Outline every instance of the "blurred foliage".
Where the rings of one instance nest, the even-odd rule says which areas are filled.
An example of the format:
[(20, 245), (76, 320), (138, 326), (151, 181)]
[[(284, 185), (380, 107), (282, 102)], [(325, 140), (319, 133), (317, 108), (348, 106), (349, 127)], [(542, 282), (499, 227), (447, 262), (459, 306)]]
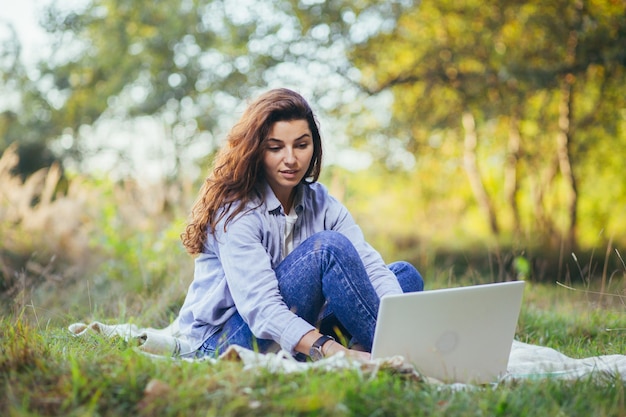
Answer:
[[(626, 2), (610, 0), (578, 1), (564, 0), (547, 5), (533, 1), (478, 2), (424, 1), (402, 14), (392, 29), (355, 46), (351, 51), (352, 62), (361, 71), (363, 87), (372, 93), (391, 91), (394, 98), (391, 120), (386, 129), (387, 143), (400, 145), (379, 147), (380, 137), (366, 138), (366, 145), (378, 146), (382, 157), (391, 158), (398, 147), (415, 156), (415, 183), (428, 186), (436, 181), (439, 194), (452, 201), (470, 189), (485, 217), (480, 222), (488, 226), (487, 232), (507, 241), (526, 237), (529, 242), (542, 243), (557, 249), (564, 243), (567, 252), (626, 234), (624, 176), (620, 166), (626, 150), (626, 96), (622, 93), (626, 82)], [(448, 154), (446, 147), (453, 147), (455, 155)], [(417, 200), (432, 204), (433, 199)], [(434, 162), (439, 157), (447, 162)]]
[[(51, 54), (43, 56), (34, 69), (27, 72), (20, 60), (20, 45), (14, 36), (5, 40), (6, 48), (2, 62), (4, 73), (1, 87), (15, 98), (0, 118), (1, 150), (13, 142), (41, 142), (53, 147), (60, 157), (79, 161), (102, 150), (89, 144), (94, 127), (110, 121), (118, 125), (145, 115), (155, 118), (164, 128), (176, 158), (195, 142), (208, 140), (214, 146), (225, 129), (221, 124), (233, 122), (244, 98), (273, 84), (308, 90), (306, 95), (313, 101), (330, 94), (346, 80), (338, 74), (348, 71), (349, 62), (345, 58), (346, 41), (341, 41), (351, 30), (357, 15), (363, 13), (374, 17), (394, 11), (400, 2), (305, 2), (289, 1), (259, 2), (252, 0), (237, 2), (202, 0), (165, 0), (143, 4), (139, 7), (129, 0), (91, 0), (79, 8), (69, 9), (60, 1), (53, 1), (42, 16), (42, 24), (49, 36)], [(340, 97), (326, 101), (329, 109)], [(311, 78), (315, 79), (319, 86), (311, 86)]]

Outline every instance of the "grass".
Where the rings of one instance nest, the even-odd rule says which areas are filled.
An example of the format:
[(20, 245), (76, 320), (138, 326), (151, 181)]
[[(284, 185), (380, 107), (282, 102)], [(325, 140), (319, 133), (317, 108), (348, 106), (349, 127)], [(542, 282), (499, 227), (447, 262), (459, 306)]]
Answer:
[[(29, 319), (26, 309), (20, 317), (5, 316), (0, 323), (0, 416), (118, 416), (127, 415), (190, 416), (263, 416), (274, 415), (313, 416), (372, 416), (407, 415), (486, 416), (571, 415), (618, 416), (626, 414), (624, 381), (618, 377), (588, 378), (576, 381), (532, 380), (465, 390), (456, 390), (422, 382), (386, 369), (374, 375), (365, 375), (353, 370), (330, 371), (314, 370), (298, 374), (272, 374), (265, 370), (244, 370), (240, 363), (224, 361), (215, 364), (153, 359), (136, 352), (131, 344), (98, 336), (76, 338), (63, 328), (49, 327)], [(550, 346), (575, 357), (626, 352), (626, 318), (619, 304), (601, 307), (591, 302), (584, 292), (573, 292), (562, 287), (534, 284), (528, 286), (517, 334), (518, 340)]]

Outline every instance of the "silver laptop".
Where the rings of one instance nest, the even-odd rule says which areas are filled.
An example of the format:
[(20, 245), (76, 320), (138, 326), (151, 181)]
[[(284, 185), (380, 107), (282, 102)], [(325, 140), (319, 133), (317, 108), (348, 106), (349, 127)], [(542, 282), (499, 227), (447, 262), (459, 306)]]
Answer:
[(516, 281), (427, 291), (382, 297), (380, 305), (371, 358), (376, 359), (400, 355), (413, 364), (422, 375), (435, 378), (444, 382), (457, 382), (482, 384), (496, 381), (506, 370), (522, 301), (524, 281)]

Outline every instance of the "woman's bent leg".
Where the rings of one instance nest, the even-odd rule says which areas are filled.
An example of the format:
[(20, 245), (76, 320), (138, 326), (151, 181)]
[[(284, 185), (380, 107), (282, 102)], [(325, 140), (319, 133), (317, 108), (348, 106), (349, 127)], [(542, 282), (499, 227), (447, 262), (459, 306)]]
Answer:
[[(339, 232), (325, 231), (314, 235), (301, 244), (281, 262), (275, 270), (281, 294), (287, 306), (296, 314), (311, 324), (316, 325), (322, 309), (326, 303), (345, 327), (366, 346), (371, 347), (378, 308), (379, 300), (369, 279), (358, 253), (349, 240)], [(239, 314), (235, 313), (219, 332), (207, 339), (199, 350), (199, 354), (215, 355), (224, 351), (228, 346), (235, 344), (251, 349), (256, 348), (263, 353), (274, 343), (270, 340), (256, 339)]]
[[(398, 261), (388, 265), (389, 269), (394, 273), (404, 293), (412, 292), (423, 291), (424, 287), (423, 279), (421, 275), (413, 265), (404, 261)], [(320, 330), (326, 334), (338, 334), (347, 339), (351, 339), (352, 336), (345, 328), (335, 315), (331, 308), (325, 310), (320, 318)], [(359, 343), (353, 338), (348, 345), (353, 345)]]
[(349, 333), (367, 348), (371, 348), (379, 303), (379, 299), (371, 283), (358, 253), (350, 241), (342, 234), (330, 230), (315, 234), (304, 242), (280, 264), (276, 271), (282, 296), (288, 306), (309, 323), (316, 324), (321, 310), (325, 302)]

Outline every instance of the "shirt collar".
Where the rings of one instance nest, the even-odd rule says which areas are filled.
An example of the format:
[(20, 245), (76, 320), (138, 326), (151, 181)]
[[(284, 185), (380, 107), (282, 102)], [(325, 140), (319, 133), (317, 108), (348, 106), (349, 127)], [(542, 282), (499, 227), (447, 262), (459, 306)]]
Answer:
[(294, 200), (294, 208), (297, 215), (300, 215), (304, 208), (303, 197), (306, 187), (307, 189), (307, 184), (303, 183), (302, 183), (297, 186), (295, 199)]
[[(268, 183), (265, 180), (261, 188), (262, 188), (263, 194), (265, 201), (265, 205), (269, 213), (273, 214), (277, 214), (283, 212), (282, 205), (276, 196)], [(296, 193), (294, 201), (294, 207), (296, 214), (300, 214), (304, 208), (303, 199), (303, 195), (304, 189), (307, 185), (300, 183), (296, 188)]]

